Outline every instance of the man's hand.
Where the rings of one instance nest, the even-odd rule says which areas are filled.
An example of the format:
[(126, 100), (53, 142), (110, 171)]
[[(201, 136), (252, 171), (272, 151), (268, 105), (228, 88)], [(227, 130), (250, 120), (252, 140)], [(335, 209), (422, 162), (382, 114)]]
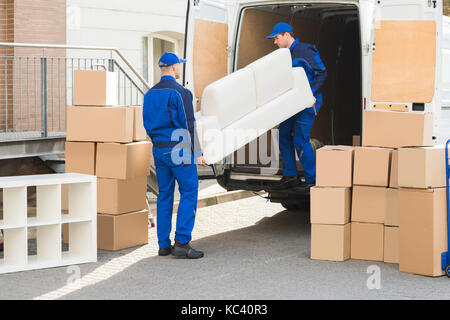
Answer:
[(198, 164), (204, 167), (208, 166), (207, 160), (206, 157), (202, 156), (198, 157), (196, 159), (197, 164)]

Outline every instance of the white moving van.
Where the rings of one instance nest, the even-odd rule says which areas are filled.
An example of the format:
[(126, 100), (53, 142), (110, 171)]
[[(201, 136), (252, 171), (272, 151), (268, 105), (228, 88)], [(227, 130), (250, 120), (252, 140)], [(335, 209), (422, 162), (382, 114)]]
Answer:
[[(185, 55), (190, 62), (184, 71), (184, 84), (193, 92), (197, 102), (197, 112), (201, 107), (201, 98), (203, 90), (208, 84), (246, 65), (278, 48), (267, 37), (276, 23), (283, 21), (293, 25), (296, 37), (317, 47), (328, 72), (328, 77), (322, 89), (324, 103), (316, 119), (310, 135), (315, 148), (327, 144), (339, 144), (352, 145), (355, 136), (363, 136), (362, 125), (363, 109), (401, 109), (410, 112), (434, 112), (433, 140), (438, 140), (441, 104), (442, 26), (442, 0), (346, 0), (334, 1), (240, 0), (222, 3), (210, 0), (189, 0), (186, 26)], [(310, 196), (287, 192), (279, 193), (270, 192), (270, 184), (282, 177), (276, 134), (270, 131), (264, 139), (259, 139), (240, 150), (245, 156), (243, 161), (236, 161), (237, 155), (228, 157), (224, 165), (216, 166), (217, 179), (224, 188), (231, 190), (268, 190), (271, 201), (278, 202), (289, 208), (305, 202)], [(266, 152), (273, 161), (262, 161), (261, 154)]]

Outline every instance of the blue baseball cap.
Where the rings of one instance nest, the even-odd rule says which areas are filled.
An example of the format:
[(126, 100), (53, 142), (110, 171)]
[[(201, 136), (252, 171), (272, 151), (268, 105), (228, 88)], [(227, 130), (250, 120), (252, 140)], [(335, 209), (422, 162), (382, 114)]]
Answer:
[(281, 23), (278, 23), (273, 27), (272, 34), (267, 37), (268, 39), (272, 39), (273, 38), (280, 33), (291, 32), (293, 31), (293, 27), (289, 24), (284, 22), (279, 22)]
[(183, 59), (179, 59), (177, 55), (173, 53), (169, 52), (165, 52), (161, 57), (159, 61), (159, 67), (166, 67), (179, 63), (186, 63), (187, 60)]

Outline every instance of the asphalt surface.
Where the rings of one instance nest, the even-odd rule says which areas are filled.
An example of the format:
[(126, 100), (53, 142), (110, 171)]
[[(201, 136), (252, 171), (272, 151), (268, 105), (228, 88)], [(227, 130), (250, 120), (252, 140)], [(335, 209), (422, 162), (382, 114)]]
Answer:
[[(182, 260), (171, 257), (157, 257), (156, 228), (149, 229), (149, 245), (116, 252), (99, 251), (97, 263), (0, 275), (0, 299), (207, 299), (407, 299), (450, 299), (449, 279), (445, 277), (433, 278), (398, 272), (398, 265), (378, 262), (350, 260), (342, 262), (319, 261), (310, 259), (310, 230), (309, 213), (305, 211), (286, 211), (278, 204), (270, 203), (260, 197), (257, 196), (204, 208), (198, 210), (192, 243), (193, 247), (205, 251), (205, 258), (197, 260)], [(374, 267), (379, 271), (380, 289), (369, 289), (368, 284), (373, 273), (366, 273)]]

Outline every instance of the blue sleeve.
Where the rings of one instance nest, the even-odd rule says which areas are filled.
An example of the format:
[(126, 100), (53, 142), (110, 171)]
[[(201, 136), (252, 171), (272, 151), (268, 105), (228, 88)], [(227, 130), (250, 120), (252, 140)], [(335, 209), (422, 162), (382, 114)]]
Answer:
[(188, 90), (181, 90), (182, 93), (176, 94), (176, 105), (178, 117), (177, 120), (182, 126), (189, 133), (191, 146), (195, 157), (203, 156), (201, 149), (196, 128), (193, 105), (192, 103), (193, 99), (192, 93)]
[(191, 142), (193, 146), (194, 155), (195, 157), (199, 157), (203, 155), (201, 148), (197, 131), (196, 126), (196, 122), (194, 114), (193, 100), (193, 96), (191, 92), (188, 90), (186, 90), (187, 94), (186, 93), (185, 105), (187, 116), (188, 117), (187, 121), (188, 129), (190, 133), (191, 137)]
[(312, 67), (315, 73), (315, 77), (313, 82), (311, 85), (311, 87), (313, 94), (316, 94), (321, 88), (327, 77), (327, 72), (326, 68), (321, 59), (318, 50), (313, 46), (311, 46), (308, 50), (308, 62)]
[(187, 129), (187, 127), (185, 127), (186, 119), (185, 121), (184, 112), (180, 109), (182, 109), (182, 102), (179, 96), (179, 95), (174, 92), (170, 94), (170, 96), (168, 106), (170, 121), (174, 128), (180, 128)]

